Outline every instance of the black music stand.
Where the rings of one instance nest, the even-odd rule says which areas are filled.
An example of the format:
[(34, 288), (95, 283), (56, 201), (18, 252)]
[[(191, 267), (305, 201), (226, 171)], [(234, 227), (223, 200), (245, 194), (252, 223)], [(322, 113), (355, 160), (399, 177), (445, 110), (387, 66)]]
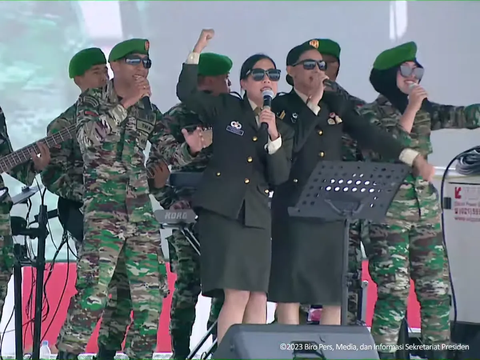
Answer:
[(409, 167), (405, 165), (386, 163), (320, 161), (315, 168), (303, 190), (295, 208), (288, 208), (290, 216), (310, 218), (319, 218), (329, 221), (345, 221), (343, 254), (342, 261), (343, 269), (342, 284), (341, 325), (347, 325), (348, 297), (348, 289), (351, 282), (349, 275), (348, 266), (349, 231), (351, 222), (356, 219), (382, 222), (393, 199), (403, 181), (410, 171)]
[[(27, 236), (33, 239), (37, 238), (37, 254), (35, 260), (30, 260), (27, 255), (26, 247), (19, 244), (14, 244), (14, 252), (15, 256), (14, 269), (14, 291), (16, 359), (23, 360), (23, 331), (22, 298), (22, 267), (27, 266), (32, 266), (36, 268), (37, 276), (35, 294), (35, 310), (32, 359), (40, 359), (40, 354), (41, 338), (42, 310), (44, 287), (45, 253), (46, 239), (48, 235), (47, 225), (48, 221), (48, 215), (47, 206), (42, 204), (39, 208), (39, 213), (36, 217), (39, 226), (35, 228), (27, 228), (27, 224), (26, 220), (20, 217), (11, 217), (12, 236)], [(12, 198), (14, 205), (24, 203), (40, 189), (27, 187), (22, 189), (22, 193)]]

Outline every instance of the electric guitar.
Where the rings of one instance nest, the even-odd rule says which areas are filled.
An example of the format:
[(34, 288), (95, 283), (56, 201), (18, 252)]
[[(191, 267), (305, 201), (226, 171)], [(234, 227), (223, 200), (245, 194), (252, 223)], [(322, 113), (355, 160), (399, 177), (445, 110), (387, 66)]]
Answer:
[[(7, 172), (17, 166), (31, 160), (31, 152), (38, 153), (39, 151), (35, 142), (11, 153), (0, 158), (0, 174)], [(48, 136), (38, 141), (44, 143), (49, 149), (73, 138), (76, 133), (76, 124), (62, 129), (56, 133)], [(0, 202), (4, 201), (8, 194), (8, 187), (4, 187), (0, 189)]]

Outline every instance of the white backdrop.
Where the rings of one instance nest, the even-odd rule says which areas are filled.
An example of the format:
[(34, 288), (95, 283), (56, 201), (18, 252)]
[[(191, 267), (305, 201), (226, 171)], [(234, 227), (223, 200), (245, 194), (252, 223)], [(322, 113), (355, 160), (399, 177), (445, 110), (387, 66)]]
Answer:
[[(310, 38), (331, 38), (340, 43), (342, 50), (339, 82), (354, 95), (370, 101), (377, 96), (368, 81), (372, 63), (376, 56), (385, 49), (410, 40), (416, 41), (419, 47), (418, 60), (427, 68), (423, 83), (433, 101), (458, 105), (480, 102), (478, 87), (480, 83), (480, 53), (478, 45), (480, 2), (353, 1), (283, 2), (201, 2), (84, 1), (56, 2), (28, 1), (20, 3), (3, 1), (0, 5), (4, 38), (0, 45), (0, 104), (6, 115), (13, 147), (18, 148), (44, 136), (47, 124), (76, 100), (79, 91), (67, 77), (68, 62), (76, 51), (89, 46), (100, 46), (107, 54), (117, 42), (132, 37), (144, 37), (150, 39), (153, 64), (150, 74), (154, 101), (163, 112), (176, 103), (175, 88), (181, 64), (194, 44), (202, 28), (215, 28), (216, 36), (208, 50), (225, 54), (233, 58), (234, 64), (231, 74), (234, 90), (239, 90), (238, 74), (242, 62), (253, 53), (265, 52), (275, 59), (280, 69), (285, 70), (285, 57), (290, 48)], [(479, 131), (439, 131), (433, 135), (434, 153), (430, 160), (436, 165), (446, 165), (452, 156), (466, 148), (477, 144)], [(194, 339), (203, 334), (205, 314), (202, 309), (194, 331)], [(51, 220), (53, 239), (58, 243), (62, 235), (57, 220)], [(5, 175), (12, 194), (20, 191), (21, 184)], [(8, 306), (14, 294), (10, 290), (2, 321), (2, 330), (11, 310)], [(4, 343), (4, 354), (14, 346), (9, 332)], [(47, 202), (50, 210), (56, 207), (56, 197), (48, 193)], [(50, 239), (47, 246), (47, 257), (52, 259), (55, 249)], [(25, 215), (25, 207), (16, 206), (12, 212), (16, 215)], [(33, 215), (37, 212), (39, 201), (38, 196), (33, 199)], [(282, 80), (280, 90), (289, 91), (287, 84)], [(66, 251), (62, 250), (60, 257), (66, 259)]]

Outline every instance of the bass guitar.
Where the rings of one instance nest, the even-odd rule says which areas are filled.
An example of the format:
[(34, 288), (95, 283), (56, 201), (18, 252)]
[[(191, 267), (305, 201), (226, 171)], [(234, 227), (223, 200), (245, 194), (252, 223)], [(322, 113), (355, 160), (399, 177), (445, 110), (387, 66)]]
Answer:
[[(24, 163), (30, 160), (32, 152), (39, 153), (36, 143), (33, 143), (0, 158), (0, 174), (7, 172), (15, 167)], [(76, 133), (76, 124), (63, 129), (56, 133), (48, 136), (38, 141), (44, 143), (47, 147), (51, 148), (60, 144), (65, 141), (72, 139)], [(0, 202), (4, 201), (8, 194), (8, 187), (4, 187), (0, 189)]]

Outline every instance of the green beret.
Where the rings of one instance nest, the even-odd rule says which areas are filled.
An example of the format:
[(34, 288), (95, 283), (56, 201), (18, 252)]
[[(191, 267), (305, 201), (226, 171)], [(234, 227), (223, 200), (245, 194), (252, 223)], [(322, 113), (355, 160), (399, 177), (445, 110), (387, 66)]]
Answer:
[(405, 62), (410, 61), (416, 61), (417, 47), (416, 42), (408, 42), (393, 48), (384, 51), (378, 56), (374, 62), (373, 67), (376, 70), (386, 70), (397, 66)]
[(149, 51), (150, 45), (148, 39), (131, 39), (121, 42), (114, 46), (109, 55), (109, 62), (113, 62), (124, 58), (130, 54), (135, 53), (146, 55), (149, 55)]
[(223, 55), (212, 53), (202, 53), (200, 56), (198, 68), (198, 74), (204, 76), (215, 76), (224, 75), (229, 73), (233, 65), (232, 60), (228, 57)]
[(291, 66), (295, 64), (303, 53), (309, 50), (316, 50), (320, 53), (327, 54), (334, 56), (339, 60), (341, 49), (339, 44), (332, 40), (328, 39), (312, 39), (302, 44), (295, 47), (288, 52), (287, 58), (286, 65)]
[(97, 48), (89, 48), (80, 51), (73, 56), (69, 64), (69, 77), (72, 78), (84, 75), (86, 71), (96, 65), (101, 65), (106, 64), (106, 58), (104, 54), (101, 49)]
[(314, 41), (318, 41), (318, 50), (321, 54), (325, 54), (333, 56), (339, 60), (340, 59), (340, 55), (341, 49), (338, 43), (330, 39), (315, 39), (308, 41), (310, 42)]

